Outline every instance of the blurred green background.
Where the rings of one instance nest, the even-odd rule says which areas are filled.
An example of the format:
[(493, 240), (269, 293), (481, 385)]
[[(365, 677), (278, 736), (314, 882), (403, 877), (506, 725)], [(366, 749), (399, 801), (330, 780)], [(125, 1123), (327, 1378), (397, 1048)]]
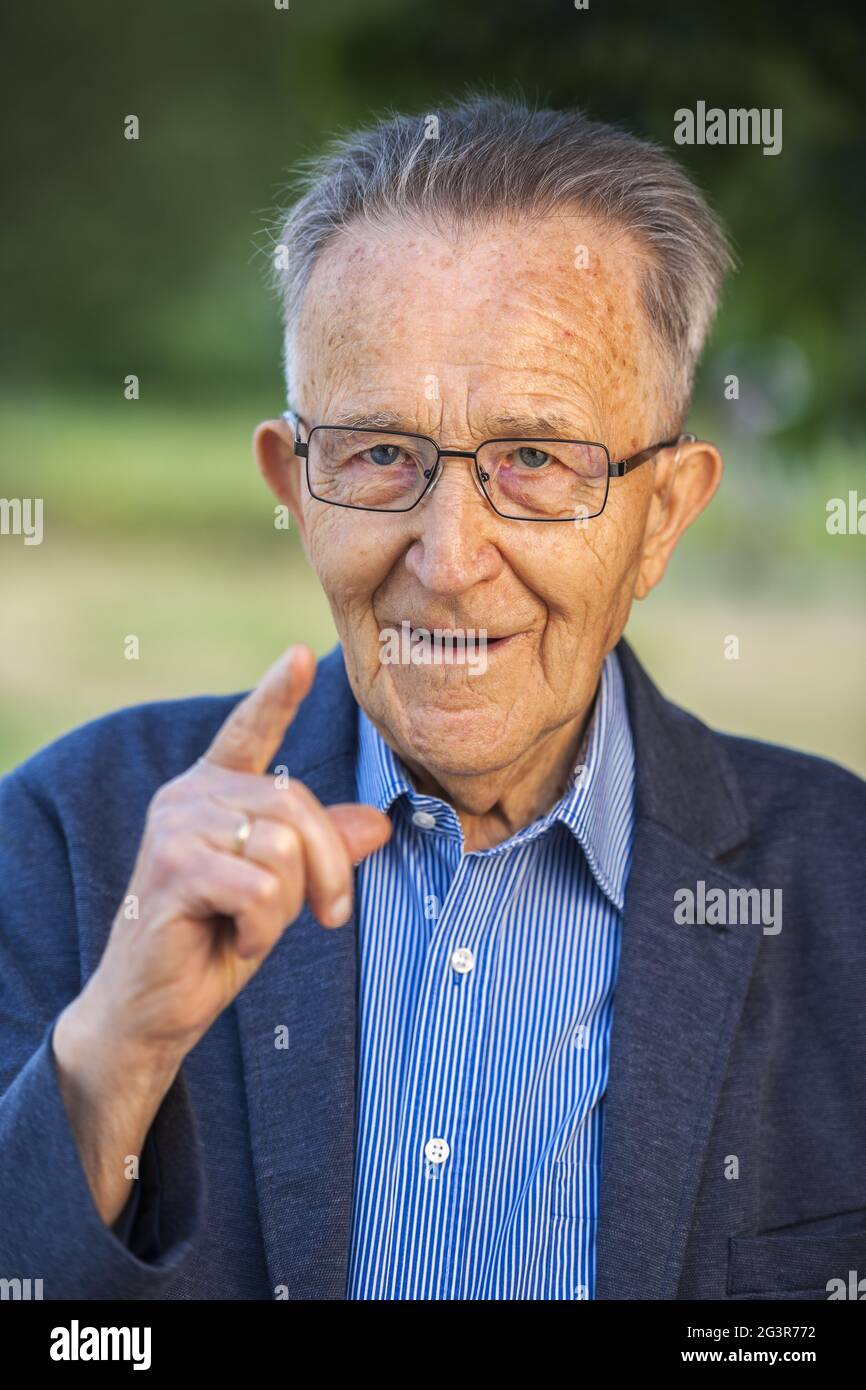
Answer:
[[(266, 289), (267, 250), (262, 228), (274, 206), (287, 200), (292, 165), (318, 149), (327, 135), (393, 107), (424, 113), (478, 83), (620, 123), (671, 148), (699, 181), (731, 230), (741, 262), (701, 369), (691, 427), (721, 443), (729, 466), (721, 494), (685, 539), (661, 588), (636, 609), (627, 631), (658, 685), (713, 725), (820, 752), (866, 774), (865, 534), (828, 535), (825, 508), (832, 497), (866, 499), (863, 89), (857, 8), (796, 3), (603, 3), (465, 4), (465, 0), (292, 0), (284, 11), (271, 2), (69, 6), (51, 1), (5, 15), (2, 261), (3, 275), (0, 497), (44, 498), (43, 544), (0, 534), (0, 772), (74, 724), (123, 704), (196, 692), (244, 689), (291, 640), (326, 651), (335, 639), (328, 609), (292, 531), (275, 531), (272, 504), (249, 453), (253, 423), (282, 408), (278, 312)], [(702, 100), (709, 106), (783, 108), (783, 153), (766, 158), (756, 146), (674, 147), (674, 112)], [(140, 376), (141, 399), (124, 400), (126, 374)], [(140, 117), (140, 140), (122, 138), (126, 115)], [(724, 399), (727, 374), (740, 376), (740, 400)], [(124, 659), (126, 635), (139, 637), (140, 659)], [(725, 659), (728, 636), (739, 637), (739, 660)]]

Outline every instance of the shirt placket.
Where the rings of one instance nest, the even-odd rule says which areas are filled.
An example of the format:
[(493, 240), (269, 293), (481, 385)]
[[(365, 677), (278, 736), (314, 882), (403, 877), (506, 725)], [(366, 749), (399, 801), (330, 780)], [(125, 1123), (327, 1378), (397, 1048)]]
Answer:
[(469, 1133), (472, 1095), (487, 1032), (489, 987), (495, 950), (495, 891), (485, 897), (489, 909), (481, 913), (473, 906), (482, 874), (496, 872), (493, 863), (465, 855), (460, 858), (430, 937), (412, 1044), (418, 1064), (407, 1088), (402, 1162), (406, 1220), (398, 1246), (398, 1275), (405, 1298), (449, 1298), (459, 1278), (462, 1232), (458, 1207)]

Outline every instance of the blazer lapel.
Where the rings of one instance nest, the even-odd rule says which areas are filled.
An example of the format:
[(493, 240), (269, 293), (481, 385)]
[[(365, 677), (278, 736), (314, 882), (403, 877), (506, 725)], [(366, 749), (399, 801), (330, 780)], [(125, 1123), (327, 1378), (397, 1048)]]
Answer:
[(717, 862), (748, 837), (745, 809), (719, 738), (657, 693), (624, 641), (618, 649), (624, 670), (636, 759), (636, 825), (613, 1010), (609, 1076), (604, 1106), (604, 1129), (595, 1295), (601, 1299), (675, 1299), (702, 1165), (730, 1049), (761, 938), (761, 925), (678, 925), (674, 920), (675, 892), (704, 882), (707, 890), (752, 887)]
[[(356, 920), (339, 929), (325, 930), (306, 908), (235, 1001), (245, 1078), (256, 1189), (270, 1281), (276, 1298), (323, 1300), (344, 1298), (350, 1237), (355, 1140)], [(319, 663), (314, 689), (300, 710), (274, 763), (305, 782), (323, 804), (355, 800), (354, 748), (356, 737), (356, 710), (338, 648)]]

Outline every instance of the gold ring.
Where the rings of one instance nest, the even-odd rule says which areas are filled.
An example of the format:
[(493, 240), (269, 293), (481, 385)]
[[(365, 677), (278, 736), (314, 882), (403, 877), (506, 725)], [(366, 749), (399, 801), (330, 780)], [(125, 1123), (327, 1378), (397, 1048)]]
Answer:
[(249, 839), (252, 831), (252, 821), (245, 813), (235, 832), (232, 849), (235, 854), (242, 854)]

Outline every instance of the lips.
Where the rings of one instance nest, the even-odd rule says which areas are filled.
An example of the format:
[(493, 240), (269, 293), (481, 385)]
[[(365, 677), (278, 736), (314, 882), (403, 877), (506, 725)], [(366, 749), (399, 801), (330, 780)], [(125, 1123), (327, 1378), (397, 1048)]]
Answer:
[(454, 624), (432, 624), (412, 623), (410, 627), (410, 633), (414, 634), (416, 632), (429, 633), (449, 631), (459, 634), (472, 634), (473, 639), (477, 642), (485, 641), (489, 645), (498, 642), (506, 641), (513, 636), (521, 635), (517, 632), (494, 635), (482, 625), (455, 626)]
[[(488, 651), (501, 649), (522, 634), (512, 633), (495, 636), (490, 635), (482, 636), (483, 629), (475, 628), (473, 636), (467, 638), (468, 645), (472, 646), (478, 649)], [(425, 629), (419, 626), (419, 628), (412, 628), (410, 633), (425, 632), (429, 634), (435, 632), (434, 628)], [(473, 633), (473, 628), (451, 629), (466, 634)]]
[[(434, 646), (441, 641), (451, 641), (459, 647), (462, 641), (468, 650), (487, 650), (491, 652), (503, 650), (525, 634), (530, 629), (521, 629), (505, 632), (492, 632), (483, 624), (462, 626), (449, 619), (439, 623), (431, 621), (425, 623), (415, 620), (401, 619), (386, 626), (382, 631), (402, 634), (402, 641), (407, 644), (421, 640), (425, 645), (432, 642)], [(453, 638), (446, 638), (445, 634), (453, 634)]]

